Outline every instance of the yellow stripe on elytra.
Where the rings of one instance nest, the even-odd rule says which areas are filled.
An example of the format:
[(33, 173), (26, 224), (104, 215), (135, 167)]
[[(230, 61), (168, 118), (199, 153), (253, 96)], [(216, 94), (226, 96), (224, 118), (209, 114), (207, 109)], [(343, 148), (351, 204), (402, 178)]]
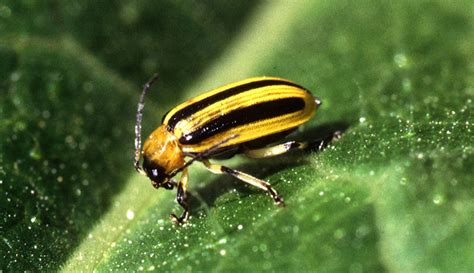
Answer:
[(193, 114), (189, 123), (192, 127), (186, 127), (185, 123), (183, 123), (183, 132), (191, 132), (196, 130), (209, 121), (236, 110), (254, 105), (259, 103), (268, 102), (280, 99), (293, 98), (303, 98), (308, 95), (308, 93), (299, 89), (295, 89), (295, 87), (287, 86), (283, 86), (271, 86), (255, 89), (230, 97)]
[(211, 137), (196, 145), (183, 145), (182, 149), (184, 152), (197, 153), (207, 150), (220, 140), (227, 138), (233, 135), (239, 135), (234, 139), (230, 140), (222, 146), (222, 148), (242, 143), (273, 134), (285, 131), (298, 126), (310, 119), (315, 110), (313, 107), (308, 107), (300, 111), (248, 124), (236, 127)]
[(163, 121), (163, 124), (168, 124), (170, 118), (179, 111), (195, 103), (219, 93), (223, 92), (241, 85), (247, 84), (252, 82), (256, 82), (264, 80), (275, 80), (280, 81), (283, 83), (287, 83), (294, 84), (294, 83), (285, 79), (280, 78), (276, 77), (254, 77), (251, 78), (232, 83), (223, 86), (209, 91), (202, 94), (186, 101), (170, 110)]
[(215, 103), (195, 113), (188, 118), (180, 121), (175, 127), (174, 134), (179, 138), (186, 134), (196, 131), (209, 121), (229, 113), (236, 110), (254, 105), (258, 103), (267, 102), (279, 99), (292, 98), (300, 98), (304, 99), (310, 95), (305, 91), (289, 86), (284, 86), (280, 85), (278, 86), (264, 87), (244, 92)]

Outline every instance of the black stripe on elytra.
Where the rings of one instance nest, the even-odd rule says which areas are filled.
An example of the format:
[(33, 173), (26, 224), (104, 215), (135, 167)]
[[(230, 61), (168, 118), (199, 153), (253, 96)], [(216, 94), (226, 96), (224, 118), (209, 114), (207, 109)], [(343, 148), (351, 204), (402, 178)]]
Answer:
[(178, 111), (169, 118), (168, 125), (169, 130), (174, 130), (174, 128), (179, 121), (201, 110), (210, 105), (219, 101), (238, 94), (249, 90), (263, 87), (267, 86), (278, 85), (284, 85), (296, 87), (301, 89), (306, 90), (306, 89), (296, 84), (289, 82), (278, 80), (261, 80), (239, 85), (234, 87), (223, 91), (189, 105), (182, 109)]
[(305, 103), (302, 98), (287, 98), (259, 103), (248, 107), (237, 109), (215, 119), (211, 120), (193, 132), (182, 136), (179, 140), (180, 143), (184, 145), (197, 144), (204, 140), (229, 129), (259, 121), (268, 119), (291, 113), (304, 109)]

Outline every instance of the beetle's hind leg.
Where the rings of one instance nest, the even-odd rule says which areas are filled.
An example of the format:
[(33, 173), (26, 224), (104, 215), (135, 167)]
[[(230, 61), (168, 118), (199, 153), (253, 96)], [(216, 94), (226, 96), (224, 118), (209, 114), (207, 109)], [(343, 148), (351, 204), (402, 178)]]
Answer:
[(269, 147), (260, 148), (256, 149), (248, 149), (243, 151), (245, 155), (251, 158), (262, 158), (271, 157), (283, 154), (289, 152), (293, 150), (303, 150), (311, 148), (316, 148), (321, 151), (324, 148), (332, 141), (341, 137), (341, 131), (337, 131), (323, 138), (312, 141), (306, 142), (289, 141), (284, 143)]
[(189, 217), (189, 207), (187, 203), (187, 197), (186, 193), (188, 180), (188, 170), (184, 169), (180, 180), (177, 185), (177, 197), (176, 199), (178, 203), (184, 210), (181, 216), (177, 217), (174, 213), (170, 215), (172, 221), (177, 224), (182, 224), (186, 223)]
[(232, 169), (225, 166), (216, 164), (213, 164), (206, 159), (202, 161), (208, 170), (216, 174), (227, 174), (232, 176), (242, 181), (251, 185), (259, 188), (269, 193), (272, 198), (277, 205), (284, 205), (284, 201), (282, 197), (278, 195), (275, 189), (273, 189), (269, 183), (263, 180), (257, 178), (250, 175), (237, 170)]
[(292, 150), (302, 150), (308, 147), (308, 142), (304, 142), (288, 141), (288, 142), (273, 146), (255, 149), (244, 150), (244, 154), (247, 156), (251, 158), (263, 158), (275, 156), (283, 154), (288, 152)]

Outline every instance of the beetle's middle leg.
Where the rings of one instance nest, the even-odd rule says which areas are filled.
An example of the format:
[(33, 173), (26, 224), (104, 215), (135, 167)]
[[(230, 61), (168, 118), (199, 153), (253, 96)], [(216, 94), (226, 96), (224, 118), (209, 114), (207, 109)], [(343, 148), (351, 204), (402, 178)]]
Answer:
[(227, 174), (232, 176), (244, 182), (268, 192), (276, 204), (280, 205), (284, 205), (284, 201), (282, 197), (278, 195), (275, 189), (273, 189), (269, 183), (265, 181), (252, 176), (243, 172), (229, 168), (228, 167), (216, 164), (213, 164), (206, 159), (202, 161), (208, 170), (216, 174)]

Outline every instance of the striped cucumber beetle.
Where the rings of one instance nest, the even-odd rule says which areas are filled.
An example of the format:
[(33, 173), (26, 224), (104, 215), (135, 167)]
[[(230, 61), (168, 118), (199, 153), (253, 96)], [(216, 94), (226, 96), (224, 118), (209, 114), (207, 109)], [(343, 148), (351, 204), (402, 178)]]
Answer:
[[(268, 145), (281, 139), (311, 118), (321, 104), (320, 100), (312, 95), (308, 90), (297, 84), (285, 79), (273, 77), (256, 77), (225, 85), (188, 100), (172, 109), (164, 115), (161, 125), (152, 132), (141, 148), (141, 125), (145, 95), (157, 79), (156, 74), (143, 88), (138, 105), (135, 129), (135, 156), (134, 165), (136, 170), (149, 178), (155, 188), (177, 189), (177, 202), (184, 210), (181, 216), (171, 215), (172, 221), (179, 224), (185, 223), (189, 217), (189, 209), (186, 200), (186, 193), (188, 181), (188, 167), (195, 161), (201, 162), (212, 173), (229, 175), (269, 193), (275, 203), (283, 205), (283, 200), (269, 183), (245, 173), (228, 167), (211, 163), (209, 159), (222, 158), (229, 158), (237, 154), (243, 154), (252, 158), (264, 158), (283, 154), (291, 150), (306, 148), (311, 143), (291, 141), (269, 147)], [(178, 173), (182, 173), (178, 182), (173, 179)], [(140, 157), (143, 157), (142, 168), (140, 164)]]

